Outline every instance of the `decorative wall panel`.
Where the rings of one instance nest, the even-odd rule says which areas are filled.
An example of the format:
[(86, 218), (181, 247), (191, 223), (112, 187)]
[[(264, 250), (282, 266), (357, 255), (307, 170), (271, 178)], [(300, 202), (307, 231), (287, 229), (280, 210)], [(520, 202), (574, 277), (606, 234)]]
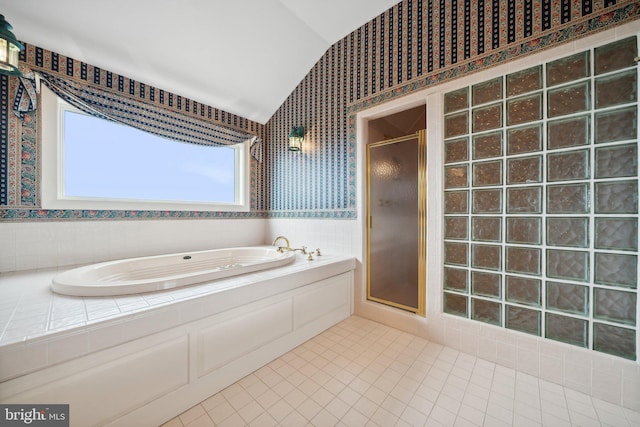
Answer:
[[(635, 61), (638, 39), (634, 36), (521, 71), (444, 94), (444, 124), (452, 122), (458, 117), (472, 117), (471, 122), (456, 125), (455, 132), (445, 133), (445, 152), (453, 151), (444, 167), (444, 200), (471, 191), (473, 203), (471, 211), (445, 205), (445, 224), (452, 224), (444, 238), (445, 249), (455, 247), (455, 254), (444, 258), (445, 299), (444, 312), (451, 314), (635, 360), (637, 356), (638, 250), (638, 205), (637, 66)], [(458, 155), (468, 140), (474, 141), (474, 156)], [(472, 104), (460, 101), (471, 95)], [(471, 223), (471, 232), (461, 229)], [(506, 148), (498, 147), (505, 140)]]

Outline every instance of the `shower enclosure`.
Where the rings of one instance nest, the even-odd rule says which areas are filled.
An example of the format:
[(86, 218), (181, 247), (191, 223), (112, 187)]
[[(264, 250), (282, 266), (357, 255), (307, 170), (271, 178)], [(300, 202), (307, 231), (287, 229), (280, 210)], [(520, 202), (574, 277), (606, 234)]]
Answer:
[(367, 299), (413, 312), (425, 317), (426, 259), (426, 223), (425, 216), (426, 198), (426, 134), (424, 130), (408, 136), (367, 144), (367, 167)]

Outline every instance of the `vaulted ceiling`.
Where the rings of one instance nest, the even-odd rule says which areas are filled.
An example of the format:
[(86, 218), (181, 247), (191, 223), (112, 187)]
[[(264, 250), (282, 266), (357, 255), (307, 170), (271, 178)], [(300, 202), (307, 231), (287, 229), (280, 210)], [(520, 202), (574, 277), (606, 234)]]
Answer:
[(263, 124), (267, 121), (330, 46), (354, 30), (396, 4), (399, 0), (120, 0), (98, 1), (76, 0), (0, 0), (0, 11), (12, 25), (19, 40), (59, 53), (250, 119)]

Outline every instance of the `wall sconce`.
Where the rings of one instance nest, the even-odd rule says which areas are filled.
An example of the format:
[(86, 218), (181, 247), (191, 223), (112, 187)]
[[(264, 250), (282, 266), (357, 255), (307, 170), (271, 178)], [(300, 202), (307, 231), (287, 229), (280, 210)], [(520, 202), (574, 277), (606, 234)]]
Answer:
[(288, 151), (301, 151), (302, 143), (304, 139), (304, 133), (305, 131), (303, 126), (296, 127), (294, 126), (291, 131), (289, 135), (289, 144)]
[(19, 56), (19, 52), (26, 48), (16, 39), (15, 35), (11, 32), (12, 26), (5, 20), (4, 15), (0, 15), (0, 74), (16, 76), (21, 74), (18, 67)]

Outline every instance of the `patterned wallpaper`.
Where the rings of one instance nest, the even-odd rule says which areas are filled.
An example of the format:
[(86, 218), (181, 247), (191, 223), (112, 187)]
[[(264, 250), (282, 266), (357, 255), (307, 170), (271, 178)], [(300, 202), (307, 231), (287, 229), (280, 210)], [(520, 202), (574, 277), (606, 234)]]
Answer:
[[(640, 5), (635, 1), (517, 0), (433, 0), (404, 0), (333, 45), (316, 64), (267, 124), (266, 129), (268, 143), (260, 208), (273, 217), (352, 218), (356, 217), (355, 115), (358, 111), (403, 95), (455, 78), (613, 26), (636, 19), (640, 16)], [(299, 153), (288, 152), (285, 146), (290, 127), (303, 125), (307, 131), (303, 151)]]
[[(11, 100), (15, 91), (15, 78), (0, 77), (0, 218), (12, 220), (37, 220), (82, 218), (130, 218), (269, 217), (356, 218), (355, 113), (372, 105), (533, 52), (636, 19), (640, 16), (640, 6), (635, 0), (476, 0), (404, 0), (395, 6), (351, 33), (328, 49), (266, 125), (261, 125), (223, 111), (67, 57), (29, 45), (21, 58), (29, 66), (85, 81), (149, 102), (229, 126), (258, 133), (266, 142), (263, 164), (254, 164), (251, 178), (252, 196), (252, 211), (247, 213), (160, 212), (154, 211), (48, 211), (40, 209), (38, 195), (37, 114), (29, 114), (22, 124), (11, 111)], [(301, 125), (306, 128), (305, 145), (301, 153), (287, 152), (287, 136), (292, 126)]]

